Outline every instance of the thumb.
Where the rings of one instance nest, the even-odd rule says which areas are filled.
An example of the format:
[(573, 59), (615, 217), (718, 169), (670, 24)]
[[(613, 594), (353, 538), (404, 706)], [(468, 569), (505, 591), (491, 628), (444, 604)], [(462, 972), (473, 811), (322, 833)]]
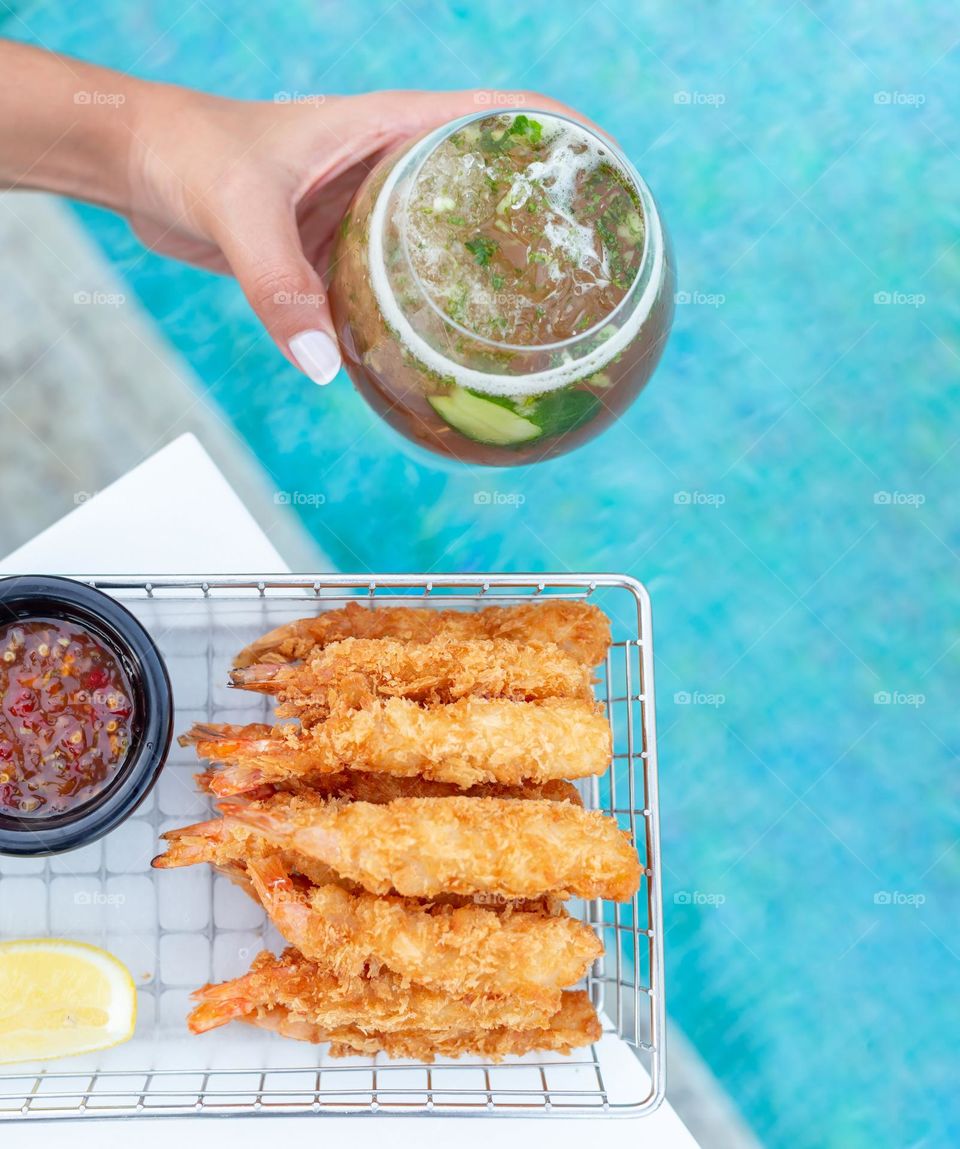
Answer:
[(251, 219), (231, 220), (218, 237), (223, 254), (251, 306), (283, 354), (309, 378), (321, 386), (330, 383), (341, 368), (341, 358), (323, 280), (304, 256), (294, 213), (288, 204), (250, 203)]

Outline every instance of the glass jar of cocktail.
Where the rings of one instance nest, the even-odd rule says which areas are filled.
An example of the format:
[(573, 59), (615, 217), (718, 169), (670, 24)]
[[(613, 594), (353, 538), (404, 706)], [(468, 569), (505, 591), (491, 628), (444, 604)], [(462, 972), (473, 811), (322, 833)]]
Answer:
[(459, 461), (502, 466), (530, 463), (563, 453), (595, 436), (623, 412), (650, 378), (664, 346), (672, 319), (674, 280), (671, 249), (652, 195), (634, 168), (614, 145), (577, 122), (554, 113), (510, 112), (463, 117), (415, 140), (382, 160), (361, 186), (341, 226), (331, 273), (331, 302), (347, 370), (360, 393), (386, 421), (417, 445)]

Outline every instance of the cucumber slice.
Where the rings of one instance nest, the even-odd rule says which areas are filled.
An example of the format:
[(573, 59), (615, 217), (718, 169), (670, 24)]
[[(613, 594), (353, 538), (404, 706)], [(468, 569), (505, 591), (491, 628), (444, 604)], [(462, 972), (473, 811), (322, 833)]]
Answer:
[(448, 394), (427, 396), (428, 402), (444, 421), (470, 439), (482, 443), (501, 446), (517, 445), (540, 437), (542, 432), (539, 426), (499, 403), (478, 396), (460, 387), (455, 387)]

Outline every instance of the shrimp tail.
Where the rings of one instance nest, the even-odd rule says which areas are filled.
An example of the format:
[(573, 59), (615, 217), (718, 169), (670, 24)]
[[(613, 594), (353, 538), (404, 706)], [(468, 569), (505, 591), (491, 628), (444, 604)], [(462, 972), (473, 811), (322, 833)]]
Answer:
[(160, 836), (169, 843), (166, 852), (152, 859), (151, 866), (158, 869), (188, 866), (208, 860), (210, 843), (222, 841), (224, 830), (223, 820), (213, 819), (165, 832)]
[(199, 1034), (224, 1025), (231, 1021), (244, 1018), (256, 1011), (256, 1002), (243, 991), (242, 982), (246, 979), (240, 978), (233, 982), (229, 982), (218, 985), (210, 984), (204, 986), (191, 995), (198, 1004), (187, 1017), (187, 1024), (192, 1033)]
[[(217, 796), (215, 785), (222, 785), (220, 780), (224, 770), (209, 769), (193, 775), (200, 791), (212, 796)], [(270, 783), (263, 784), (241, 791), (246, 799), (253, 801), (258, 800), (265, 800), (275, 793), (275, 787)], [(230, 789), (229, 785), (225, 784), (226, 789)], [(233, 796), (226, 794), (222, 796)]]
[(204, 776), (206, 787), (209, 793), (219, 798), (224, 798), (242, 795), (250, 796), (250, 792), (254, 792), (268, 785), (270, 781), (261, 767), (245, 763), (226, 765), (216, 770), (207, 771)]
[(178, 744), (183, 747), (193, 746), (199, 758), (217, 761), (228, 761), (240, 755), (267, 748), (264, 743), (272, 744), (273, 727), (263, 724), (238, 725), (198, 723), (178, 738)]
[(230, 673), (231, 686), (238, 688), (265, 693), (273, 693), (275, 688), (275, 681), (280, 673), (284, 668), (282, 664), (256, 663), (249, 666), (234, 668)]

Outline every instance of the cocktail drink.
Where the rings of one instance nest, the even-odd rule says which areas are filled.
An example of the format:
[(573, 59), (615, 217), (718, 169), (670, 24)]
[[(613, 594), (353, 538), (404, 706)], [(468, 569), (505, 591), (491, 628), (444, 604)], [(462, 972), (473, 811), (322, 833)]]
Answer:
[(597, 434), (625, 410), (652, 374), (669, 332), (673, 303), (673, 272), (669, 244), (651, 194), (635, 170), (613, 145), (574, 121), (551, 113), (483, 113), (447, 124), (380, 162), (359, 190), (342, 225), (332, 270), (331, 303), (349, 374), (364, 397), (382, 417), (414, 443), (460, 461), (501, 466), (530, 463), (565, 452)]

